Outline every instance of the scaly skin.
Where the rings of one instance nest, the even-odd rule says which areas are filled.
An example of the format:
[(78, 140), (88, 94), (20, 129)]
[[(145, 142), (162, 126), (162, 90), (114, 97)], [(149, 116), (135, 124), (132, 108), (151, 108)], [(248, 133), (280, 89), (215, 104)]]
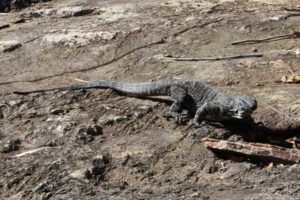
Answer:
[(81, 84), (76, 84), (62, 87), (36, 90), (24, 92), (17, 91), (13, 93), (25, 95), (32, 93), (36, 93), (57, 90), (73, 90), (93, 88), (108, 88), (126, 95), (139, 97), (154, 96), (171, 96), (174, 100), (174, 101), (170, 108), (170, 115), (174, 117), (179, 124), (181, 121), (181, 117), (180, 113), (183, 105), (188, 103), (187, 108), (191, 113), (195, 113), (193, 122), (195, 126), (201, 126), (201, 123), (205, 120), (221, 121), (235, 119), (246, 119), (251, 118), (251, 113), (256, 109), (257, 105), (256, 98), (249, 96), (235, 96), (229, 95), (209, 85), (199, 81), (181, 80), (162, 80), (154, 82), (133, 83), (127, 82), (108, 80), (103, 80), (99, 81), (92, 81)]

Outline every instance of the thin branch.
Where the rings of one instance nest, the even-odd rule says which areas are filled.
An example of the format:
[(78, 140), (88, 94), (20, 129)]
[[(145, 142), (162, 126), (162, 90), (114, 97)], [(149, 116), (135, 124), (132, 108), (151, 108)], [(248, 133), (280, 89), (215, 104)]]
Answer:
[(241, 55), (231, 56), (219, 57), (215, 57), (199, 58), (187, 58), (171, 57), (161, 57), (166, 60), (177, 61), (217, 61), (224, 60), (241, 59), (255, 57), (263, 57), (263, 54), (250, 54), (246, 55)]
[(79, 82), (82, 82), (87, 83), (88, 81), (76, 78), (73, 79)]
[(46, 35), (47, 34), (44, 34), (40, 35), (36, 37), (30, 39), (26, 41), (24, 41), (24, 44), (26, 44), (34, 41), (37, 40)]
[(165, 42), (164, 39), (160, 39), (160, 40), (153, 42), (149, 44), (143, 45), (141, 46), (131, 50), (115, 58), (102, 64), (97, 65), (86, 68), (69, 71), (67, 71), (55, 74), (42, 77), (34, 79), (28, 80), (16, 80), (10, 81), (0, 82), (0, 85), (5, 85), (14, 83), (31, 82), (36, 82), (52, 78), (74, 73), (80, 72), (84, 72), (102, 67), (103, 67), (119, 60), (127, 56), (128, 55), (133, 53), (141, 49), (150, 47), (151, 46), (159, 44), (163, 44)]
[(191, 30), (195, 28), (199, 28), (209, 25), (213, 23), (215, 23), (219, 22), (223, 20), (223, 18), (218, 18), (218, 19), (202, 23), (203, 24), (195, 24), (191, 26), (183, 28), (183, 29), (178, 31), (173, 34), (174, 37), (178, 37), (177, 36)]
[(31, 150), (23, 152), (19, 154), (13, 156), (13, 158), (19, 158), (27, 155), (31, 155), (35, 153), (46, 149), (50, 149), (52, 147), (42, 147), (40, 148)]
[(300, 37), (300, 31), (293, 31), (293, 33), (289, 34), (282, 35), (276, 36), (260, 39), (253, 39), (240, 41), (231, 43), (231, 45), (239, 45), (252, 44), (265, 42), (276, 41), (285, 39), (298, 38)]
[[(164, 36), (161, 38), (151, 43), (143, 45), (134, 49), (130, 50), (127, 52), (117, 57), (113, 58), (113, 59), (102, 64), (100, 64), (86, 68), (74, 70), (72, 71), (67, 71), (47, 76), (29, 80), (14, 80), (10, 81), (0, 82), (0, 85), (4, 85), (16, 83), (31, 82), (37, 82), (48, 79), (74, 73), (90, 71), (98, 68), (103, 67), (119, 60), (137, 51), (142, 49), (151, 47), (152, 46), (165, 43), (166, 39), (170, 36), (168, 35), (169, 36)], [(203, 27), (213, 23), (219, 22), (220, 21), (224, 19), (220, 18), (215, 20), (214, 20), (200, 24), (198, 24), (191, 26), (187, 27), (172, 34), (170, 35), (175, 37), (192, 29), (197, 28)], [(24, 43), (28, 43), (36, 40), (42, 37), (43, 35), (36, 37), (24, 42)]]
[(283, 7), (283, 9), (287, 11), (300, 12), (300, 9), (292, 8)]
[(300, 159), (300, 150), (295, 148), (291, 149), (292, 148), (286, 148), (268, 144), (257, 143), (243, 142), (242, 141), (238, 142), (231, 142), (224, 140), (220, 140), (205, 138), (201, 140), (204, 143), (205, 147), (217, 153), (221, 153), (228, 157), (228, 154), (235, 155), (235, 154), (244, 156), (251, 159), (256, 160), (273, 162), (288, 163), (299, 163)]

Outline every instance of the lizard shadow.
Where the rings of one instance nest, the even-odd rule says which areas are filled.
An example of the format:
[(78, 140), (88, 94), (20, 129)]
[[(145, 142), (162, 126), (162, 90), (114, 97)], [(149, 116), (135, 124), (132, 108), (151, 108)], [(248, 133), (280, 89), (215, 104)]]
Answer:
[(214, 124), (214, 126), (228, 130), (229, 132), (227, 136), (228, 138), (233, 135), (240, 135), (244, 141), (251, 142), (255, 142), (266, 143), (280, 146), (289, 148), (293, 147), (293, 143), (292, 143), (285, 141), (289, 138), (295, 137), (299, 136), (300, 128), (300, 126), (295, 127), (291, 127), (281, 130), (273, 130), (270, 128), (266, 126), (261, 122), (255, 122), (253, 118), (246, 120), (241, 120), (221, 122), (217, 124)]
[[(251, 142), (256, 142), (274, 144), (286, 147), (290, 147), (292, 144), (285, 141), (287, 139), (299, 135), (300, 130), (300, 126), (279, 131), (275, 131), (270, 128), (266, 126), (261, 122), (255, 122), (254, 118), (250, 118), (246, 120), (234, 120), (219, 122), (208, 122), (208, 124), (216, 128), (221, 128), (227, 130), (225, 137), (227, 139), (233, 135), (237, 135), (241, 136), (244, 141)], [(187, 96), (183, 105), (182, 109), (188, 111), (187, 118), (183, 118), (182, 125), (186, 125), (189, 120), (193, 118), (197, 109), (197, 105), (193, 99)], [(168, 98), (158, 97), (138, 97), (141, 99), (151, 100), (151, 101), (163, 103), (170, 106), (173, 102), (173, 100)]]
[(226, 139), (234, 135), (238, 135), (241, 136), (244, 141), (251, 142), (257, 142), (266, 143), (270, 142), (265, 132), (263, 124), (259, 123), (255, 123), (253, 119), (251, 117), (250, 119), (244, 120), (234, 120), (219, 122), (217, 123), (213, 122), (209, 122), (209, 124), (215, 126), (213, 127), (221, 128), (227, 130), (226, 135), (223, 137), (227, 137)]

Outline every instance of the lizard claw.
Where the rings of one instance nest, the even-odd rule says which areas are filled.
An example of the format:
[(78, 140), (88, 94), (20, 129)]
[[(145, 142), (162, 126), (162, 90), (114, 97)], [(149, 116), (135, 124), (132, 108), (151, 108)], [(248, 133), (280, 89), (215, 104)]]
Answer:
[(198, 121), (194, 120), (193, 123), (193, 124), (195, 128), (199, 128), (207, 125), (208, 124), (204, 121), (203, 120), (200, 124)]
[(178, 124), (182, 124), (182, 118), (180, 114), (178, 113), (173, 112), (169, 112), (164, 115), (164, 116), (168, 118), (172, 117), (175, 118), (175, 122)]
[(182, 119), (180, 114), (178, 114), (174, 116), (175, 118), (176, 123), (178, 124), (182, 124)]

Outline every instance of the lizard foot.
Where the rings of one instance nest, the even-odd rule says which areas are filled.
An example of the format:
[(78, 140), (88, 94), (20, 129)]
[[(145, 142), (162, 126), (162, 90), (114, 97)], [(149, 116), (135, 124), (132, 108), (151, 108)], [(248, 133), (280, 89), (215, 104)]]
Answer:
[(182, 124), (182, 118), (180, 113), (172, 112), (167, 112), (164, 116), (168, 118), (175, 118), (175, 122), (178, 124)]
[(207, 125), (207, 122), (206, 121), (202, 121), (200, 124), (198, 121), (195, 120), (194, 119), (193, 124), (195, 128), (199, 128)]
[(176, 124), (177, 123), (178, 124), (182, 124), (182, 119), (180, 114), (178, 114), (174, 116)]

